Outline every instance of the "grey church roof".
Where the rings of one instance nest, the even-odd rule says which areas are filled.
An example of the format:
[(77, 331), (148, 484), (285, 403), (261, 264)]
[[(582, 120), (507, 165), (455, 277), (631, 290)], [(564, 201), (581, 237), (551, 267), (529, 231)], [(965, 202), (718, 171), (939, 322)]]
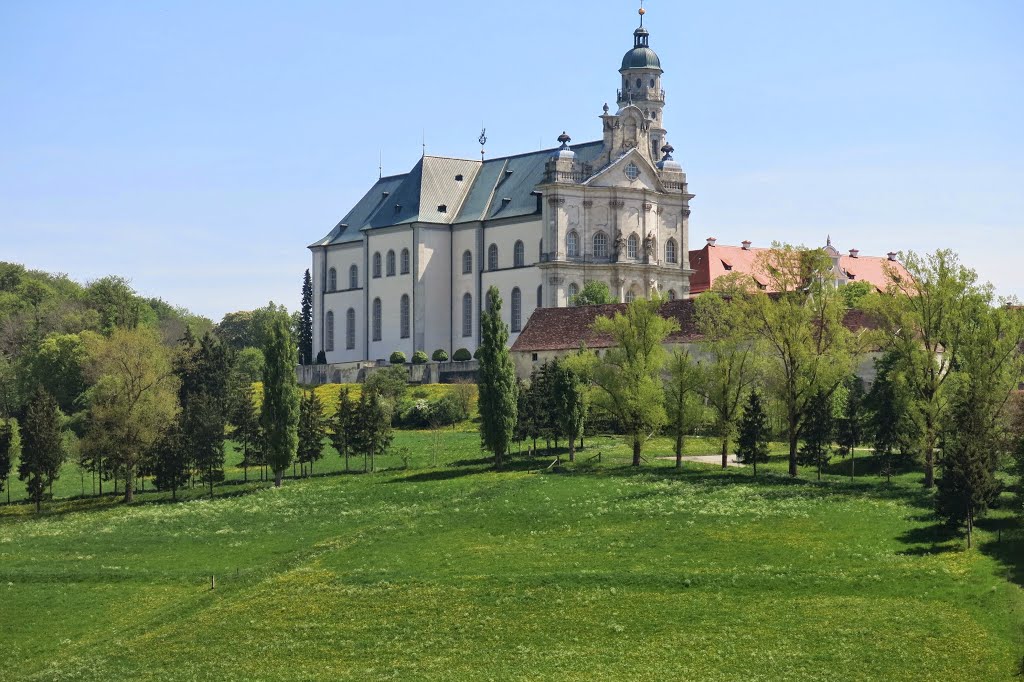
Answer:
[[(514, 156), (493, 158), (482, 161), (430, 156), (423, 156), (408, 174), (380, 178), (328, 235), (310, 246), (320, 246), (354, 242), (362, 239), (362, 231), (418, 222), (440, 224), (448, 224), (526, 216), (538, 213), (538, 200), (532, 193), (543, 180), (546, 162), (555, 149), (548, 149)], [(580, 144), (573, 148), (580, 162), (590, 164), (601, 153), (602, 141)]]

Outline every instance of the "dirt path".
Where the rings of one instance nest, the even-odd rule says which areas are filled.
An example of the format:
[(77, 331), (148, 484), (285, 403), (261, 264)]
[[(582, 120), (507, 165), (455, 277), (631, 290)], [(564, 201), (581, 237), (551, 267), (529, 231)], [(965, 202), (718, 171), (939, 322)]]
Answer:
[[(685, 461), (706, 464), (717, 465), (721, 466), (721, 455), (705, 455), (701, 456), (684, 456), (681, 458)], [(747, 466), (738, 461), (734, 455), (729, 455), (727, 462), (729, 467), (743, 467)], [(675, 460), (675, 456), (667, 456), (665, 457), (658, 457), (659, 460)]]

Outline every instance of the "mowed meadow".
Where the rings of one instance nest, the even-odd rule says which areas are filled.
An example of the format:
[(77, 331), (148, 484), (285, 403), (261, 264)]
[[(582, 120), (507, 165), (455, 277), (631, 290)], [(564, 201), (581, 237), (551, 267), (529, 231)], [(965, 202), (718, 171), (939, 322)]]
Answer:
[[(232, 467), (211, 501), (199, 487), (174, 504), (164, 494), (144, 493), (128, 508), (111, 496), (50, 501), (39, 516), (28, 503), (0, 507), (0, 626), (5, 661), (0, 678), (16, 680), (376, 680), (643, 680), (1008, 680), (1019, 672), (1024, 654), (1024, 599), (1020, 587), (1024, 539), (1007, 510), (996, 510), (982, 523), (972, 550), (937, 526), (918, 472), (907, 471), (886, 484), (869, 457), (858, 460), (860, 474), (852, 483), (841, 460), (817, 483), (811, 470), (791, 481), (780, 457), (752, 472), (687, 462), (676, 471), (667, 438), (652, 441), (642, 470), (631, 470), (628, 451), (616, 438), (590, 438), (575, 465), (547, 468), (553, 458), (518, 456), (500, 473), (481, 455), (478, 435), (468, 425), (452, 431), (396, 431), (392, 454), (377, 459), (377, 473), (347, 473), (332, 450), (309, 478), (288, 481), (277, 491)], [(694, 437), (687, 445), (690, 454), (714, 453), (715, 443)], [(75, 494), (80, 481), (70, 465), (59, 483)]]

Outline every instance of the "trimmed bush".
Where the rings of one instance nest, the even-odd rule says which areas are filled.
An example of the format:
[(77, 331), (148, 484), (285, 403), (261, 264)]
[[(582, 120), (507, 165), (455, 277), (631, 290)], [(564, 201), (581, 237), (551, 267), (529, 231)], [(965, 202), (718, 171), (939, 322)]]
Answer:
[(315, 364), (320, 365), (327, 364), (325, 352), (324, 350), (320, 350), (317, 354)]
[(412, 359), (412, 363), (418, 365), (427, 363), (429, 359), (426, 353), (421, 350), (417, 350), (413, 355)]
[(473, 354), (473, 359), (478, 360), (480, 359), (481, 352), (481, 348), (479, 346)]
[(472, 355), (468, 349), (464, 348), (460, 348), (456, 350), (453, 356), (453, 360), (459, 362), (463, 362), (468, 361), (472, 359)]
[(434, 351), (432, 356), (432, 360), (436, 362), (447, 362), (449, 358), (447, 352), (443, 349), (438, 349)]
[(406, 355), (400, 351), (396, 351), (391, 354), (390, 359), (390, 363), (395, 365), (402, 364), (406, 364)]

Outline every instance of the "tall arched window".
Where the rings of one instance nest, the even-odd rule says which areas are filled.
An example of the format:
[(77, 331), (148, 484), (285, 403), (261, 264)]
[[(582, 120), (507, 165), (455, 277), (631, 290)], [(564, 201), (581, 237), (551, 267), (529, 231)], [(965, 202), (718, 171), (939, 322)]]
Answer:
[(667, 293), (667, 296), (669, 301), (673, 301), (677, 300), (677, 295), (674, 289), (670, 289)]
[(543, 285), (538, 285), (537, 290), (537, 297), (536, 308), (543, 308)]
[(462, 333), (463, 337), (468, 337), (472, 336), (473, 318), (473, 312), (472, 295), (468, 293), (463, 295), (462, 308)]
[(389, 250), (387, 254), (387, 277), (395, 276), (396, 272), (396, 256), (394, 250)]
[(336, 269), (332, 267), (328, 272), (328, 291), (332, 292), (337, 290), (337, 273)]
[(488, 270), (494, 270), (498, 269), (498, 248), (496, 244), (491, 244), (488, 249)]
[(514, 246), (514, 267), (523, 267), (525, 264), (525, 248), (522, 241), (517, 241)]
[(604, 259), (608, 257), (608, 235), (604, 232), (599, 232), (594, 236), (593, 243), (594, 258)]
[(520, 288), (514, 287), (511, 293), (511, 332), (519, 332), (522, 328), (522, 300)]
[(639, 243), (639, 239), (636, 233), (632, 233), (627, 240), (627, 258), (634, 259), (638, 259)]
[(408, 248), (404, 248), (401, 253), (400, 268), (400, 274), (410, 274), (410, 252)]
[(400, 303), (400, 335), (402, 339), (410, 338), (410, 298), (407, 294), (403, 294)]
[(576, 258), (580, 256), (579, 234), (574, 230), (568, 233), (566, 239), (567, 253), (569, 258)]
[(568, 304), (573, 305), (575, 304), (573, 299), (579, 294), (579, 286), (575, 283), (570, 283), (568, 287), (567, 293), (568, 297)]
[(375, 252), (373, 256), (372, 271), (372, 276), (375, 278), (380, 278), (382, 274), (382, 260), (380, 252)]
[(470, 250), (466, 250), (463, 254), (462, 259), (462, 270), (463, 274), (471, 274), (473, 270), (473, 258), (472, 254)]
[(625, 303), (632, 303), (636, 298), (636, 292), (631, 289), (626, 292), (625, 299)]
[(671, 238), (666, 242), (665, 251), (666, 262), (672, 264), (677, 263), (677, 252), (676, 243), (674, 239)]
[(373, 302), (372, 335), (373, 341), (382, 341), (382, 304), (380, 298), (375, 298)]
[(358, 266), (355, 264), (351, 264), (349, 271), (349, 288), (354, 289), (358, 288)]
[(325, 318), (325, 352), (330, 352), (334, 351), (334, 315), (333, 311), (327, 311)]
[(355, 348), (356, 342), (356, 317), (354, 308), (349, 308), (346, 313), (346, 349), (351, 350)]

